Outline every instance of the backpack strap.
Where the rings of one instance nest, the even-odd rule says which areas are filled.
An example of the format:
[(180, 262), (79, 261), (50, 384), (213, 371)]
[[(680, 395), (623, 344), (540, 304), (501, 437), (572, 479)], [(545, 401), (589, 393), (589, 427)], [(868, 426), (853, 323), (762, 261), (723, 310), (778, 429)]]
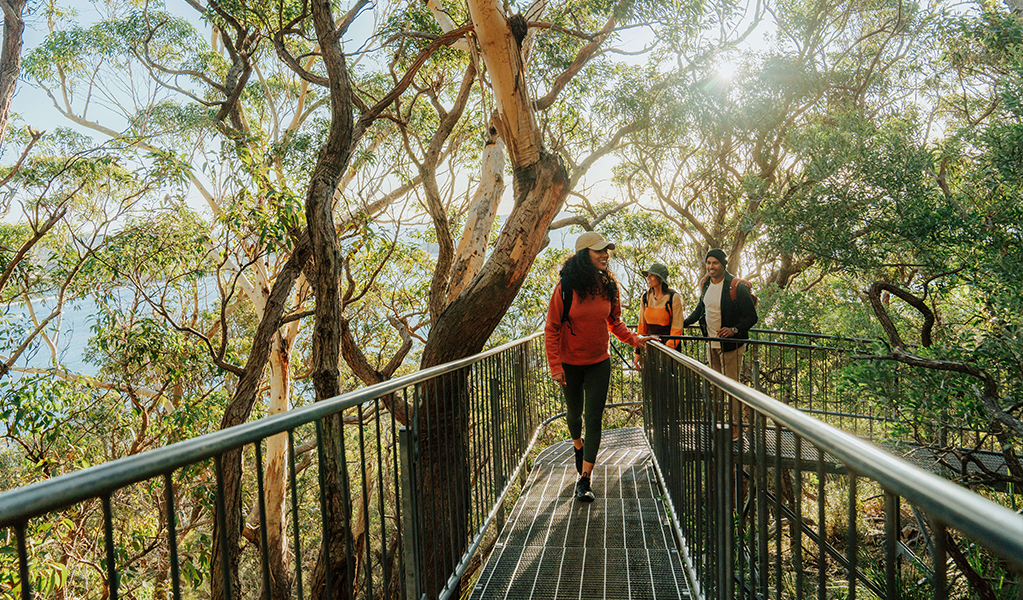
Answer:
[(569, 287), (564, 279), (561, 279), (560, 284), (561, 294), (563, 305), (563, 310), (561, 320), (562, 323), (569, 321), (569, 313), (573, 299), (573, 290)]
[(573, 291), (571, 287), (567, 285), (566, 281), (563, 277), (560, 281), (562, 302), (563, 302), (563, 310), (561, 320), (561, 324), (567, 324), (570, 335), (575, 335), (570, 322), (569, 314), (573, 298)]
[[(665, 307), (668, 313), (669, 317), (669, 325), (672, 318), (673, 299), (676, 293), (674, 289), (668, 288), (668, 299)], [(648, 306), (648, 299), (647, 297), (649, 290), (648, 290), (643, 293), (642, 298), (642, 304), (645, 308)]]
[(752, 293), (750, 284), (745, 280), (738, 277), (734, 277), (731, 282), (730, 289), (730, 298), (734, 303), (737, 299), (737, 286), (741, 284), (745, 285), (750, 293)]

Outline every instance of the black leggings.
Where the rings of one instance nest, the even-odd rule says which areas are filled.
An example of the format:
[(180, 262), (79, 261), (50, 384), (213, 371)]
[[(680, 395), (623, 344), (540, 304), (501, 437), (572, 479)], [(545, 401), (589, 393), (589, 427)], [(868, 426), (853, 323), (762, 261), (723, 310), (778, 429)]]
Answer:
[(583, 451), (583, 461), (594, 463), (599, 450), (601, 435), (602, 414), (607, 400), (611, 370), (611, 362), (609, 358), (599, 363), (581, 366), (562, 364), (566, 378), (566, 385), (563, 389), (567, 406), (567, 424), (572, 439), (581, 438), (584, 416), (586, 435)]

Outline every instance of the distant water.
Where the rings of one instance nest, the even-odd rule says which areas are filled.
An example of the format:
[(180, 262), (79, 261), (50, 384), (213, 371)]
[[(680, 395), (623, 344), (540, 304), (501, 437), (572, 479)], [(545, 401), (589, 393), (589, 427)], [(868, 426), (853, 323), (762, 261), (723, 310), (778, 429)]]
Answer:
[[(91, 336), (91, 328), (95, 323), (99, 308), (92, 297), (65, 304), (62, 312), (59, 333), (56, 337), (56, 358), (67, 371), (88, 375), (96, 375), (97, 367), (84, 361), (84, 356), (88, 340)], [(11, 349), (17, 347), (28, 333), (36, 327), (24, 302), (7, 306), (0, 311), (4, 332), (0, 333), (4, 357), (8, 356)], [(15, 364), (15, 368), (28, 368), (47, 369), (55, 366), (50, 346), (39, 336)], [(41, 321), (49, 315), (55, 305), (55, 297), (32, 300), (37, 320)], [(46, 331), (53, 335), (54, 328), (52, 320)]]
[[(96, 322), (100, 308), (93, 297), (87, 297), (65, 304), (56, 343), (58, 361), (69, 372), (95, 376), (98, 370), (97, 366), (86, 362), (84, 358), (87, 343), (92, 334), (91, 329)], [(34, 324), (24, 303), (12, 303), (6, 306), (0, 306), (0, 353), (6, 358), (12, 348), (16, 348), (24, 338), (25, 333), (34, 329)], [(17, 361), (14, 367), (44, 369), (55, 367), (49, 346), (39, 337)], [(571, 247), (579, 233), (570, 233), (563, 229), (551, 233), (551, 248)], [(47, 318), (55, 303), (55, 297), (32, 300), (36, 316), (40, 320)], [(122, 299), (127, 301), (132, 293), (126, 289), (114, 293), (115, 300)], [(423, 244), (425, 250), (436, 256), (436, 249), (433, 245)], [(208, 282), (215, 291), (215, 284), (212, 279)], [(53, 332), (52, 323), (46, 330)]]

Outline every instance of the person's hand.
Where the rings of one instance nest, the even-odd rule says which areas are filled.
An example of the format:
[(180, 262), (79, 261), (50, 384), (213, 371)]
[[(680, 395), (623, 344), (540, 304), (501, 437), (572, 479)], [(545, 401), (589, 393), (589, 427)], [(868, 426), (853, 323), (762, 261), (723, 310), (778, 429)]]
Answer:
[(641, 370), (641, 354), (635, 352), (634, 357), (634, 365), (637, 370)]
[(648, 335), (646, 336), (638, 336), (638, 342), (636, 346), (638, 348), (645, 348), (647, 341), (650, 340), (656, 339), (659, 337), (655, 335)]
[(567, 384), (566, 377), (564, 372), (560, 372), (552, 375), (552, 377), (561, 387), (565, 387)]
[(724, 338), (732, 337), (734, 335), (733, 328), (729, 327), (723, 327), (716, 331), (717, 337)]

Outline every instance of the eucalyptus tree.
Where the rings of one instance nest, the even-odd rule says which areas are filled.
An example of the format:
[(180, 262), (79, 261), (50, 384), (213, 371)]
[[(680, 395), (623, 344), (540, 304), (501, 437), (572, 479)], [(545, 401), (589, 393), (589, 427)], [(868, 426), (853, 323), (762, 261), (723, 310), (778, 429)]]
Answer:
[[(743, 258), (748, 259), (744, 273), (783, 287), (815, 260), (811, 254), (792, 255), (766, 242), (765, 215), (785, 209), (786, 203), (822, 176), (813, 155), (821, 149), (806, 144), (826, 143), (818, 136), (837, 133), (853, 122), (872, 122), (906, 106), (928, 65), (934, 60), (934, 47), (924, 42), (943, 7), (934, 3), (919, 5), (900, 2), (827, 2), (810, 5), (782, 1), (768, 5), (764, 21), (774, 33), (765, 39), (766, 48), (758, 51), (745, 34), (717, 41), (710, 60), (691, 60), (673, 73), (677, 83), (669, 91), (675, 101), (658, 104), (658, 126), (637, 143), (619, 172), (622, 184), (679, 225), (691, 242), (693, 263), (699, 260), (707, 247), (724, 247), (736, 269)], [(706, 59), (708, 54), (695, 51), (691, 56)]]
[[(142, 207), (148, 207), (173, 190), (174, 172), (156, 164), (140, 170), (124, 167), (133, 155), (122, 148), (95, 145), (90, 138), (57, 127), (40, 139), (33, 152), (14, 167), (5, 189), (13, 206), (20, 207), (21, 221), (1, 226), (0, 262), (4, 263), (0, 286), (4, 300), (3, 376), (0, 381), (0, 417), (5, 425), (0, 435), (5, 452), (20, 459), (14, 469), (22, 484), (129, 455), (163, 444), (179, 430), (204, 431), (182, 427), (194, 412), (185, 411), (169, 418), (170, 392), (136, 378), (88, 376), (68, 368), (66, 350), (67, 329), (61, 322), (110, 279), (102, 275), (105, 258), (119, 253), (114, 240), (125, 219)], [(46, 565), (32, 585), (55, 596), (66, 594), (93, 573), (88, 550), (93, 544), (99, 504), (85, 503), (50, 521), (36, 521), (32, 527), (56, 532), (32, 551)], [(155, 566), (150, 547), (127, 560), (133, 569), (148, 561)], [(134, 506), (142, 511), (158, 503), (151, 494)], [(152, 354), (139, 351), (133, 364), (147, 363)], [(116, 534), (124, 539), (139, 532), (124, 531), (119, 524)], [(109, 329), (110, 338), (125, 332), (121, 329)], [(26, 364), (25, 358), (34, 352), (36, 358)], [(97, 328), (103, 316), (96, 315)]]
[[(1009, 472), (986, 472), (963, 481), (969, 485), (1019, 484), (1023, 471), (1018, 456), (1023, 447), (1019, 323), (1020, 295), (1008, 282), (1020, 277), (1023, 259), (1018, 252), (1021, 182), (1018, 42), (1021, 23), (1005, 10), (989, 5), (979, 12), (948, 16), (932, 38), (942, 53), (918, 91), (918, 109), (873, 122), (856, 122), (829, 151), (819, 145), (816, 161), (825, 175), (789, 204), (786, 216), (776, 215), (774, 238), (785, 247), (815, 255), (824, 269), (839, 271), (859, 285), (887, 341), (877, 358), (911, 367), (903, 375), (906, 384), (898, 400), (928, 432), (934, 423), (967, 423), (996, 438)], [(881, 366), (865, 377), (875, 377), (886, 369)], [(928, 434), (921, 442), (938, 443)], [(944, 390), (935, 403), (934, 389)]]
[[(0, 273), (0, 294), (9, 305), (20, 302), (32, 326), (20, 336), (10, 336), (0, 368), (0, 377), (5, 377), (28, 350), (41, 341), (47, 347), (48, 367), (62, 370), (59, 335), (66, 303), (86, 295), (89, 287), (81, 281), (82, 270), (91, 270), (97, 252), (103, 248), (111, 231), (115, 230), (119, 221), (137, 205), (148, 202), (155, 193), (163, 190), (163, 181), (169, 174), (159, 166), (133, 173), (118, 163), (125, 157), (115, 149), (92, 146), (90, 140), (67, 130), (57, 129), (36, 145), (39, 136), (34, 132), (28, 132), (36, 151), (10, 168), (6, 189), (8, 202), (18, 207), (21, 219), (15, 224), (4, 224), (4, 240), (0, 250), (3, 269)], [(39, 299), (49, 297), (49, 302), (38, 303)], [(20, 328), (15, 323), (8, 333)]]

